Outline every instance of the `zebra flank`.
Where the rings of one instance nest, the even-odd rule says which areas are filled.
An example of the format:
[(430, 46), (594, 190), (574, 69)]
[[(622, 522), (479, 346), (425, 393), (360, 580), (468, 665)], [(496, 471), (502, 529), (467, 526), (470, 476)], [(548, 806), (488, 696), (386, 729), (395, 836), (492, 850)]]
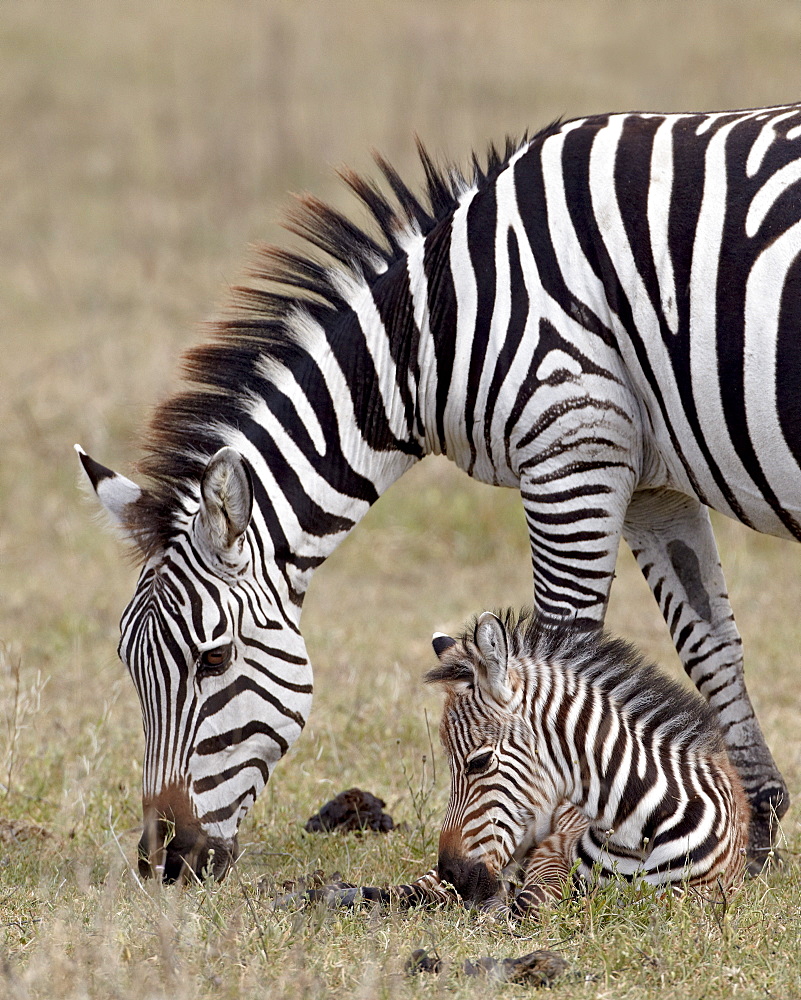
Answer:
[(140, 698), (145, 736), (142, 867), (170, 877), (211, 867), (222, 875), (236, 852), (238, 827), (280, 759), (298, 737), (311, 710), (313, 677), (299, 622), (304, 596), (314, 573), (390, 485), (426, 454), (443, 454), (477, 480), (520, 490), (530, 541), (535, 604), (543, 615), (591, 628), (603, 621), (621, 538), (629, 544), (657, 601), (685, 670), (714, 713), (753, 810), (748, 849), (757, 861), (769, 851), (789, 795), (755, 718), (745, 685), (742, 651), (707, 511), (708, 506), (766, 533), (801, 539), (801, 433), (797, 373), (801, 368), (801, 107), (697, 114), (605, 114), (559, 123), (472, 161), (468, 171), (439, 165), (420, 148), (424, 188), (419, 195), (379, 156), (383, 188), (346, 170), (342, 176), (372, 221), (364, 228), (307, 195), (288, 222), (307, 249), (260, 248), (209, 340), (184, 358), (184, 388), (158, 406), (143, 443), (142, 486), (78, 452), (98, 499), (143, 566), (130, 606), (122, 617), (120, 651)]
[(446, 700), (440, 731), (451, 769), (451, 794), (440, 837), (438, 875), (464, 898), (485, 904), (498, 896), (504, 868), (516, 861), (524, 867), (523, 887), (513, 903), (519, 911), (536, 906), (544, 899), (561, 897), (571, 870), (584, 882), (620, 877), (657, 885), (732, 884), (744, 871), (750, 809), (711, 710), (699, 698), (644, 661), (630, 645), (600, 633), (553, 622), (535, 613), (515, 617), (509, 610), (500, 617), (485, 612), (457, 642), (438, 654), (441, 662), (425, 679), (445, 687)]

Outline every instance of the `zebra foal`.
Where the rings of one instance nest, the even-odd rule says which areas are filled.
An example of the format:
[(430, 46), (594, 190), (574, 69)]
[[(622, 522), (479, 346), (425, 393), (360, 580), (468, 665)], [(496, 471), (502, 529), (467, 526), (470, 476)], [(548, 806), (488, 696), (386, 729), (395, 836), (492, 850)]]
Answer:
[[(450, 763), (451, 793), (440, 836), (438, 865), (413, 883), (383, 888), (334, 884), (306, 894), (338, 907), (362, 900), (430, 905), (462, 901), (476, 904), (483, 910), (519, 916), (536, 910), (541, 903), (560, 899), (572, 875), (579, 887), (617, 877), (667, 887), (710, 884), (729, 887), (741, 877), (746, 863), (750, 808), (714, 717), (707, 704), (643, 660), (631, 645), (603, 634), (524, 612), (516, 619), (509, 610), (501, 618), (485, 611), (459, 640), (438, 633), (432, 644), (441, 664), (426, 675), (426, 682), (443, 685), (446, 699), (439, 733)], [(512, 890), (512, 876), (520, 870), (519, 889)]]
[(648, 664), (627, 643), (524, 613), (516, 620), (510, 611), (501, 618), (485, 611), (459, 641), (438, 635), (433, 642), (441, 664), (426, 675), (426, 682), (442, 684), (446, 698), (440, 733), (451, 767), (451, 794), (439, 841), (438, 879), (451, 884), (462, 898), (490, 908), (498, 904), (503, 870), (515, 862), (523, 867), (523, 886), (511, 904), (518, 913), (560, 896), (572, 870), (582, 882), (606, 881), (615, 875), (656, 885), (732, 883), (743, 873), (751, 812), (714, 717), (705, 703)]

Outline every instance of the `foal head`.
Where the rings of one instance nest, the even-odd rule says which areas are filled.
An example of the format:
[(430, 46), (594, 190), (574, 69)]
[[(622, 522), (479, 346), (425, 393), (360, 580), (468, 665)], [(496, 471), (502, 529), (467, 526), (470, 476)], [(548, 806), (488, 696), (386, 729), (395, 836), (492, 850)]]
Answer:
[(536, 736), (528, 714), (532, 660), (521, 651), (508, 614), (504, 620), (487, 611), (478, 618), (472, 631), (458, 640), (437, 634), (432, 643), (441, 664), (426, 675), (426, 683), (441, 683), (447, 696), (440, 728), (440, 737), (449, 759), (451, 779), (450, 798), (439, 841), (438, 871), (441, 878), (453, 885), (464, 899), (480, 902), (496, 893), (502, 868), (549, 832), (551, 816), (559, 796), (550, 774), (538, 764)]

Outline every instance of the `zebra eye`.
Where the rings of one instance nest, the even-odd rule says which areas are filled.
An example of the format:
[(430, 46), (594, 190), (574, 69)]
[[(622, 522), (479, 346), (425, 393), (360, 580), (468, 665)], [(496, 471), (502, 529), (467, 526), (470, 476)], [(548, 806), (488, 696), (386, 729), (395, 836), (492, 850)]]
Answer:
[(217, 675), (223, 673), (229, 665), (231, 660), (233, 647), (232, 643), (227, 643), (223, 645), (205, 650), (199, 656), (196, 667), (196, 674), (198, 678)]
[(465, 772), (468, 775), (474, 775), (479, 774), (487, 770), (492, 760), (493, 755), (491, 750), (473, 758), (466, 763)]

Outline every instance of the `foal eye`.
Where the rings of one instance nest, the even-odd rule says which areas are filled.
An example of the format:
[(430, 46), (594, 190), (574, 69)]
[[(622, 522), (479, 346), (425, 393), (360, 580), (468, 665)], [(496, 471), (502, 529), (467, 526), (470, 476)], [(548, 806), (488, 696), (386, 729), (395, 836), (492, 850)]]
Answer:
[(223, 673), (229, 665), (231, 660), (233, 647), (232, 643), (227, 643), (223, 645), (205, 650), (199, 656), (196, 667), (196, 674), (198, 678), (217, 675)]
[(490, 765), (493, 755), (491, 750), (478, 756), (474, 757), (466, 763), (465, 772), (468, 775), (474, 775), (479, 774), (486, 770)]

